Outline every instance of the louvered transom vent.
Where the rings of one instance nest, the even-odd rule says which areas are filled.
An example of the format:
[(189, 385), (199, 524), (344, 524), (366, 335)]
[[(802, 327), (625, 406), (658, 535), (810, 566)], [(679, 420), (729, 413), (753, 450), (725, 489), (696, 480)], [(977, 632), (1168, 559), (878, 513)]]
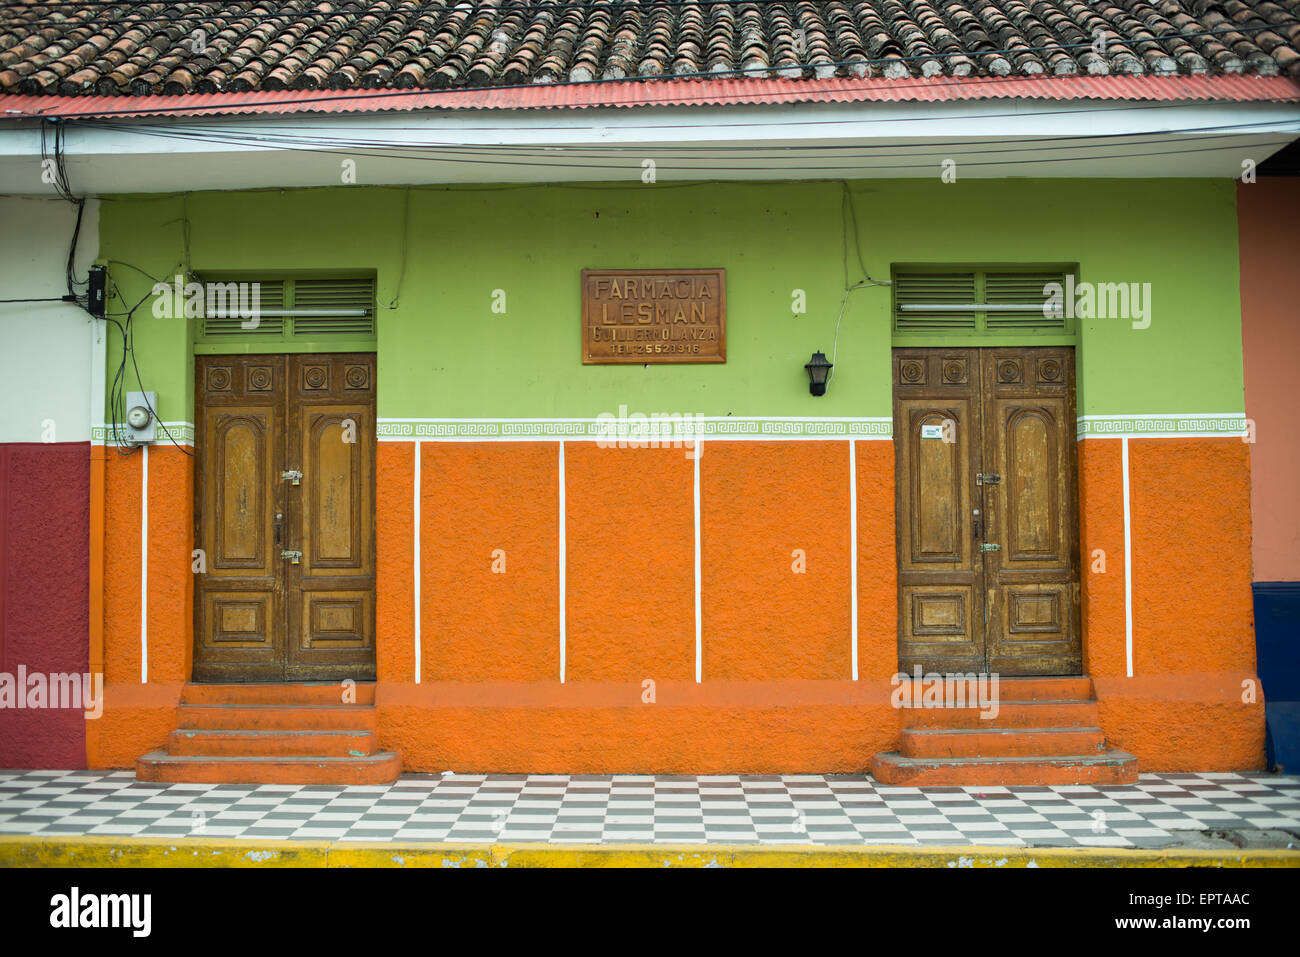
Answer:
[(893, 278), (893, 328), (896, 335), (950, 335), (973, 337), (1029, 333), (1067, 335), (1073, 331), (1067, 317), (1049, 307), (1052, 283), (1065, 284), (1065, 270), (1061, 268), (985, 269), (947, 270), (938, 266), (934, 269), (896, 269)]
[(975, 273), (900, 273), (895, 275), (893, 282), (895, 302), (895, 330), (899, 332), (922, 332), (933, 333), (971, 331), (976, 330), (976, 313), (975, 309), (961, 310), (954, 307), (976, 303), (977, 297)]
[(264, 336), (281, 336), (284, 332), (285, 317), (271, 313), (280, 313), (286, 308), (285, 285), (283, 280), (253, 282), (215, 279), (203, 282), (206, 298), (203, 311), (202, 332), (203, 337), (223, 337), (253, 334)]
[(345, 339), (351, 344), (374, 339), (375, 333), (375, 281), (374, 276), (269, 278), (242, 275), (238, 277), (205, 275), (202, 279), (207, 290), (207, 301), (201, 325), (200, 339), (210, 344), (238, 341), (268, 345), (272, 339), (284, 342), (331, 341)]

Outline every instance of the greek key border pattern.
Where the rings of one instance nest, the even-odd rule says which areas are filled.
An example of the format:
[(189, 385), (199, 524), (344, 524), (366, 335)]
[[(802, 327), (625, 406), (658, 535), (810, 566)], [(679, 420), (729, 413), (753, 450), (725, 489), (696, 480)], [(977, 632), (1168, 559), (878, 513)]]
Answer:
[[(180, 421), (160, 422), (155, 430), (155, 438), (151, 445), (170, 445), (172, 440), (182, 444), (193, 445), (195, 440), (195, 427), (193, 423)], [(102, 424), (91, 427), (91, 443), (95, 445), (126, 445), (127, 443), (116, 440), (112, 433), (112, 425)], [(119, 434), (125, 434), (119, 424)], [(167, 431), (163, 431), (164, 425)]]
[(1244, 413), (1203, 413), (1197, 414), (1090, 415), (1079, 417), (1077, 423), (1077, 438), (1104, 437), (1176, 437), (1182, 435), (1201, 437), (1244, 437), (1249, 427)]

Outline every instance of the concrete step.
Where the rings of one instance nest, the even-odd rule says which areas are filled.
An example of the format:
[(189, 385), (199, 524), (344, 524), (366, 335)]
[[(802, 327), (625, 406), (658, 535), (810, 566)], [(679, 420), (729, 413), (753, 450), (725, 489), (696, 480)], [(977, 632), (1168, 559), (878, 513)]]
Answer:
[(922, 758), (1020, 757), (1048, 757), (1062, 755), (1097, 754), (1105, 751), (1104, 734), (1099, 727), (1064, 727), (1060, 728), (954, 729), (905, 729), (901, 732), (899, 753), (905, 757)]
[[(183, 687), (181, 705), (275, 705), (286, 706), (343, 705), (351, 703), (359, 705), (374, 705), (375, 684), (371, 682), (357, 682), (348, 687), (338, 681), (298, 684), (266, 683), (220, 684), (188, 683)], [(353, 697), (353, 702), (344, 701), (345, 692)]]
[(168, 736), (167, 753), (174, 756), (217, 756), (278, 757), (319, 756), (339, 757), (372, 755), (377, 749), (377, 737), (374, 731), (364, 730), (227, 730), (177, 729)]
[(916, 787), (957, 786), (1035, 786), (1089, 784), (1119, 785), (1136, 783), (1138, 779), (1137, 758), (1127, 752), (1109, 750), (1101, 753), (1038, 757), (913, 758), (894, 752), (875, 754), (870, 772), (879, 784)]
[(137, 759), (136, 771), (137, 779), (143, 781), (260, 784), (264, 783), (285, 784), (380, 785), (396, 782), (401, 770), (401, 756), (392, 752), (381, 752), (373, 755), (340, 757), (334, 756), (263, 757), (171, 755), (163, 751), (154, 751)]
[(996, 716), (985, 718), (980, 708), (900, 708), (902, 728), (956, 729), (963, 728), (973, 729), (1091, 727), (1098, 727), (1100, 723), (1098, 702), (1091, 700), (1011, 701), (999, 700)]
[(313, 731), (332, 730), (375, 730), (375, 711), (372, 705), (310, 705), (300, 706), (225, 704), (182, 705), (178, 710), (180, 729), (218, 730), (309, 730)]
[(999, 678), (998, 693), (1000, 701), (1088, 700), (1095, 698), (1091, 679), (1087, 677), (1014, 677), (1016, 678)]

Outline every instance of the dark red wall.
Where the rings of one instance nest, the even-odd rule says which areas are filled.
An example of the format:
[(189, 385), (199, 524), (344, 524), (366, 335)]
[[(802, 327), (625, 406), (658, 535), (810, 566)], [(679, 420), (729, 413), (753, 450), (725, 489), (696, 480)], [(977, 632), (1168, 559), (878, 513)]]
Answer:
[[(87, 672), (89, 644), (88, 591), (89, 443), (0, 443), (0, 671), (15, 674), (20, 663), (31, 673)], [(13, 710), (0, 708), (0, 768), (80, 768), (85, 766), (85, 722), (82, 710)]]

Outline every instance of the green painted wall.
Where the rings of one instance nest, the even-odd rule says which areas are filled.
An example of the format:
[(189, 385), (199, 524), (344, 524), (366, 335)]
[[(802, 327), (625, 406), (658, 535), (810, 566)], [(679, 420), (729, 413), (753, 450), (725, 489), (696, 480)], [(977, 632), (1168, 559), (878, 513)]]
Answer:
[[(825, 398), (811, 398), (802, 366), (815, 348), (830, 352), (845, 282), (841, 184), (810, 183), (412, 188), (406, 270), (397, 307), (379, 313), (380, 417), (591, 417), (618, 409), (746, 416), (890, 416), (890, 290), (880, 286), (853, 292), (841, 326), (835, 375)], [(1243, 404), (1234, 184), (1214, 181), (894, 181), (852, 183), (864, 262), (874, 278), (887, 278), (895, 262), (1078, 262), (1081, 281), (1152, 283), (1151, 327), (1138, 330), (1122, 319), (1080, 321), (1079, 414), (1241, 412)], [(401, 269), (404, 189), (360, 186), (310, 190), (193, 193), (186, 196), (113, 196), (102, 205), (101, 253), (128, 304), (146, 295), (153, 283), (122, 262), (165, 279), (186, 262), (197, 271), (374, 268), (381, 302), (394, 298)], [(584, 366), (579, 361), (579, 272), (584, 268), (707, 267), (727, 268), (728, 358), (726, 365)], [(192, 320), (153, 318), (147, 301), (135, 314), (136, 351), (145, 386), (158, 391), (165, 420), (192, 420)], [(808, 314), (792, 315), (792, 293), (806, 291)], [(505, 291), (507, 313), (492, 313), (493, 292)], [(116, 336), (110, 350), (110, 380), (120, 355)], [(860, 278), (850, 249), (850, 280)]]

